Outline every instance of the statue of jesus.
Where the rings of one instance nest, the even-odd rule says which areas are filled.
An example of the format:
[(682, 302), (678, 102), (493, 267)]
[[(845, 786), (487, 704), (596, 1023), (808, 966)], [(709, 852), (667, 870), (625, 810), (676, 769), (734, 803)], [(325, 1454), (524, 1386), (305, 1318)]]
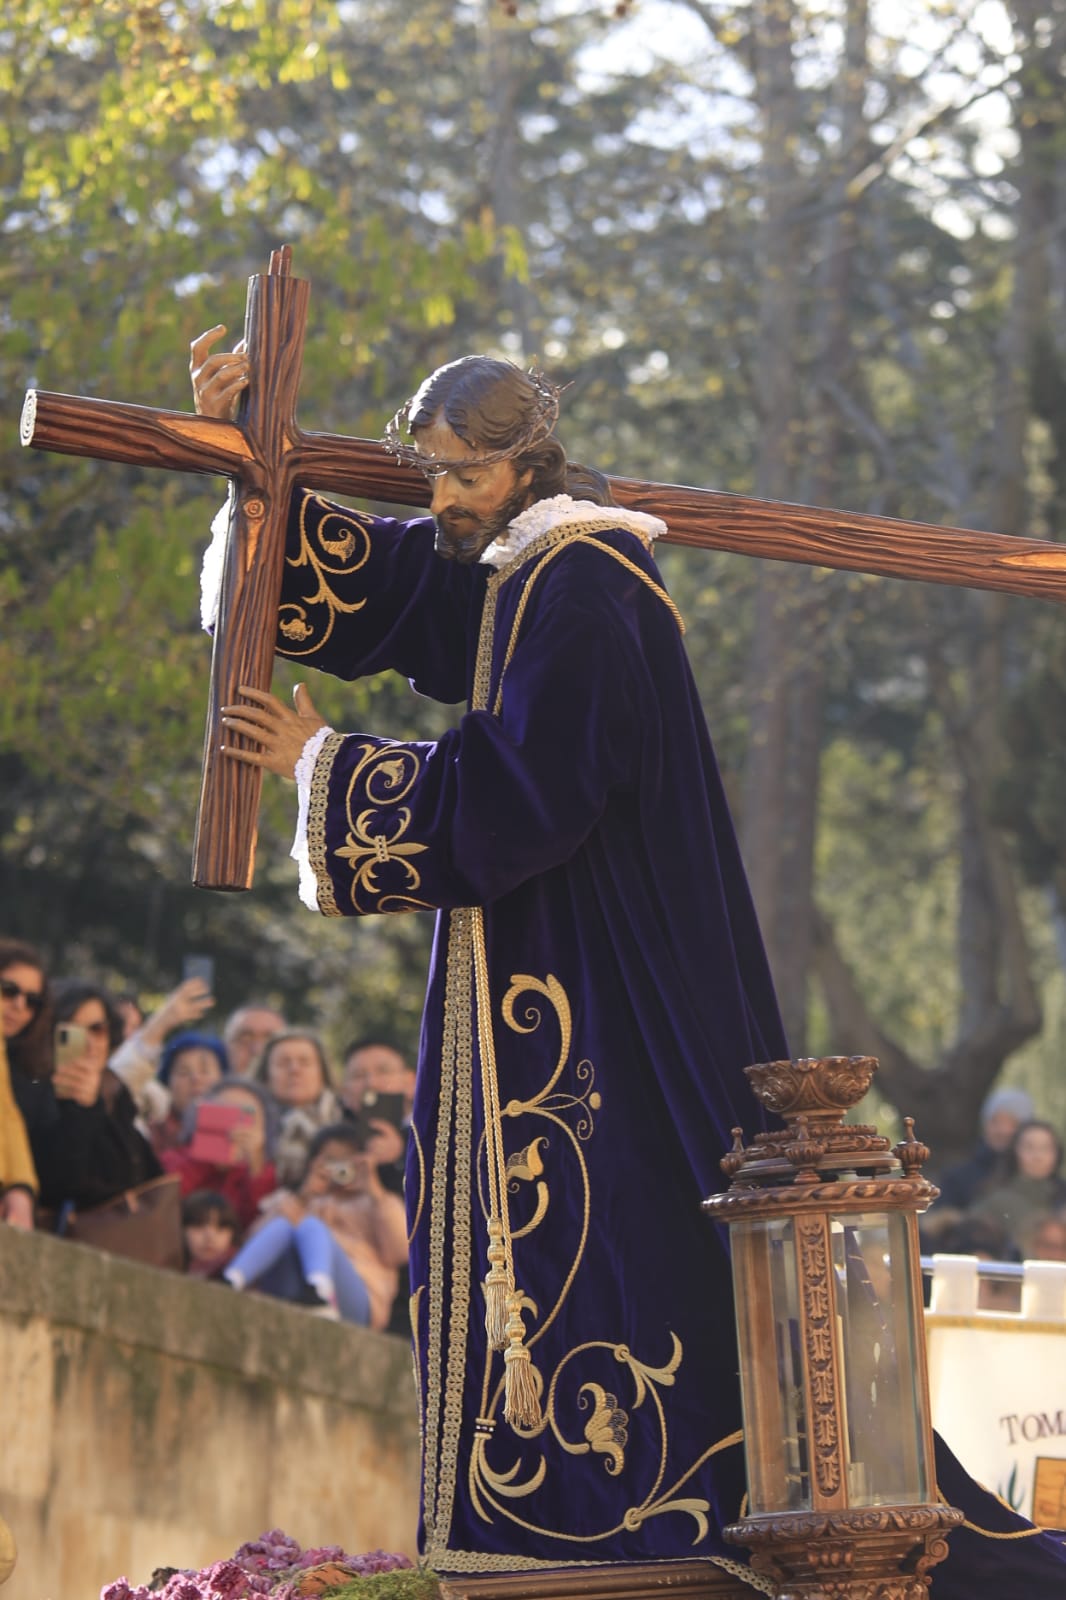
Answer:
[[(440, 1573), (510, 1572), (588, 1563), (703, 1559), (767, 1588), (720, 1535), (741, 1511), (745, 1476), (727, 1240), (701, 1217), (700, 1199), (724, 1184), (717, 1161), (753, 1108), (742, 1068), (788, 1053), (728, 808), (682, 638), (683, 624), (652, 558), (661, 521), (613, 506), (603, 478), (570, 462), (555, 435), (559, 391), (541, 375), (475, 355), (435, 371), (390, 422), (385, 442), (432, 482), (431, 515), (406, 522), (360, 514), (299, 488), (292, 499), (277, 652), (347, 679), (393, 668), (424, 695), (468, 707), (454, 728), (432, 743), (332, 731), (301, 685), (292, 708), (256, 690), (224, 711), (225, 727), (255, 742), (228, 755), (298, 780), (301, 894), (327, 916), (437, 910), (407, 1173), (412, 1321), (423, 1444), (421, 1551)], [(1011, 1565), (1004, 1594), (1059, 1595), (1066, 1568), (1062, 1544), (1045, 1534), (988, 1543), (965, 1532), (933, 1575), (934, 1596), (967, 1596), (992, 1555)], [(220, 328), (193, 342), (191, 366), (197, 410), (228, 417), (249, 375), (243, 351), (214, 352)], [(978, 1521), (1013, 1531), (1025, 1525), (985, 1497)], [(959, 1505), (956, 1465), (944, 1454), (947, 1498)]]

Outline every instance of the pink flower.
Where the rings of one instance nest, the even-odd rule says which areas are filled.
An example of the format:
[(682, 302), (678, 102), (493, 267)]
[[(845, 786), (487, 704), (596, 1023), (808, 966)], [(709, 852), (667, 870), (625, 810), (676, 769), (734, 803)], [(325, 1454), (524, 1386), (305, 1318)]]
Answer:
[(221, 1561), (206, 1569), (199, 1575), (202, 1591), (213, 1600), (245, 1600), (253, 1593), (250, 1576), (235, 1559)]
[(280, 1571), (292, 1566), (300, 1559), (301, 1546), (281, 1530), (275, 1529), (261, 1535), (258, 1540), (246, 1543), (239, 1548), (234, 1559), (246, 1572)]

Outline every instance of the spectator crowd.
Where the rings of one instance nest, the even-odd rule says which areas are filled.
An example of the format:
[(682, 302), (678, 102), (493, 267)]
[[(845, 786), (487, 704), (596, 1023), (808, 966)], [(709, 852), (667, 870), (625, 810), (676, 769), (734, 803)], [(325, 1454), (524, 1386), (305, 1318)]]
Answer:
[[(289, 1023), (273, 1006), (250, 1000), (228, 1016), (219, 1034), (205, 1027), (215, 1001), (204, 978), (186, 979), (147, 1017), (134, 1001), (79, 978), (51, 981), (39, 953), (25, 942), (0, 937), (0, 1222), (23, 1229), (41, 1228), (123, 1254), (305, 1305), (317, 1314), (400, 1333), (407, 1331), (407, 1247), (402, 1193), (416, 1074), (399, 1049), (384, 1039), (352, 1041), (337, 1074), (318, 1034)], [(977, 1143), (969, 1159), (939, 1176), (941, 1197), (922, 1222), (925, 1249), (1001, 1261), (1066, 1260), (1066, 1192), (1062, 1140), (1021, 1088), (1000, 1088), (986, 1097)]]
[(1024, 1259), (1066, 1261), (1066, 1177), (1062, 1173), (1063, 1143), (1058, 1131), (1048, 1122), (1037, 1117), (1031, 1097), (1023, 1089), (1006, 1087), (993, 1090), (982, 1104), (980, 1133), (970, 1157), (935, 1178), (942, 1194), (922, 1223), (925, 1247), (939, 1253), (973, 1255), (990, 1261), (1017, 1262)]
[(81, 979), (52, 980), (34, 946), (0, 937), (0, 1221), (21, 1229), (42, 1229), (154, 1264), (302, 1304), (318, 1315), (403, 1334), (407, 1323), (407, 1241), (402, 1192), (415, 1074), (399, 1049), (384, 1039), (357, 1039), (347, 1048), (338, 1074), (316, 1032), (289, 1024), (273, 1006), (249, 1000), (229, 1016), (218, 1034), (207, 1027), (215, 1000), (204, 978), (189, 977), (146, 1017), (133, 1000)]

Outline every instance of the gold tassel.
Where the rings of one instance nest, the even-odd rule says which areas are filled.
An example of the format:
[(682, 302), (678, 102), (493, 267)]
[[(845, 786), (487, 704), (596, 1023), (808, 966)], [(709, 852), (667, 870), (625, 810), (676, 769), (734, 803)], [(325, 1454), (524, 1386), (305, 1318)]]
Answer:
[(491, 1217), (488, 1224), (489, 1244), (487, 1253), (490, 1269), (484, 1281), (485, 1299), (485, 1324), (489, 1350), (502, 1351), (507, 1343), (508, 1331), (508, 1302), (511, 1286), (505, 1264), (506, 1254), (503, 1242), (502, 1222), (496, 1217)]
[(537, 1378), (529, 1353), (524, 1344), (524, 1325), (522, 1320), (520, 1295), (513, 1293), (508, 1301), (510, 1314), (507, 1326), (509, 1344), (504, 1353), (505, 1367), (505, 1391), (504, 1420), (514, 1427), (531, 1430), (539, 1426), (542, 1420), (539, 1399)]

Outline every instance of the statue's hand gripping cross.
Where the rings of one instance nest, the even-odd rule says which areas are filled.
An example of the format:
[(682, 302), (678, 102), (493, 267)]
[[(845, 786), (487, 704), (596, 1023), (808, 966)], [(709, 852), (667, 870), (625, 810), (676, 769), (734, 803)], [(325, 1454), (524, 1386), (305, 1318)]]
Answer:
[[(377, 442), (299, 430), (295, 420), (310, 283), (291, 276), (291, 248), (274, 251), (268, 273), (249, 279), (244, 336), (252, 374), (242, 418), (236, 424), (187, 413), (39, 391), (28, 392), (22, 416), (23, 445), (142, 466), (155, 466), (231, 478), (234, 491), (214, 645), (201, 794), (193, 857), (193, 880), (199, 887), (236, 890), (251, 887), (262, 774), (258, 768), (222, 757), (221, 707), (235, 702), (242, 683), (266, 691), (271, 680), (289, 501), (295, 484), (411, 507), (429, 503), (429, 489), (419, 473), (397, 462)], [(1066, 547), (993, 534), (758, 500), (712, 491), (612, 477), (611, 488), (618, 503), (662, 517), (676, 542), (783, 560), (890, 576), (1006, 591), (1066, 602)]]
[(427, 499), (424, 481), (372, 442), (301, 432), (295, 420), (310, 283), (290, 276), (291, 249), (287, 246), (273, 253), (268, 274), (249, 279), (244, 335), (253, 376), (239, 423), (117, 402), (30, 391), (22, 413), (22, 444), (106, 460), (230, 477), (234, 490), (214, 643), (201, 792), (193, 856), (193, 881), (202, 888), (249, 889), (253, 875), (261, 770), (222, 756), (221, 706), (237, 702), (240, 684), (268, 690), (272, 673), (288, 508), (295, 482), (414, 506)]

